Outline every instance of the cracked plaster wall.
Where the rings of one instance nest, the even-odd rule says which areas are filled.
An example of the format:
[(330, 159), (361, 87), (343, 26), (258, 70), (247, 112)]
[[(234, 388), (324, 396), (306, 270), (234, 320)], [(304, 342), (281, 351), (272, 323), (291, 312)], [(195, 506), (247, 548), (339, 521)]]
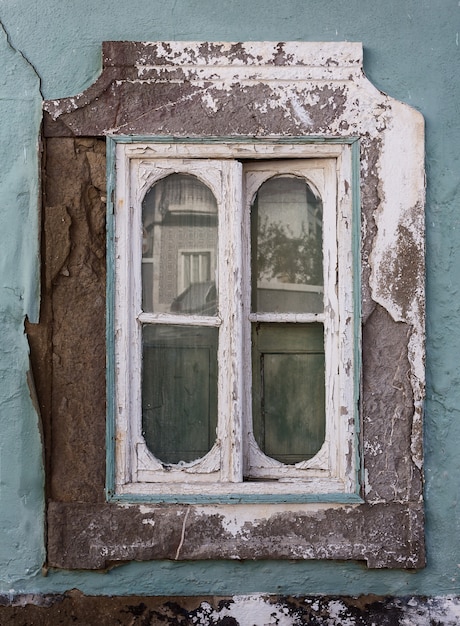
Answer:
[[(2, 5), (2, 19), (9, 33), (13, 48), (1, 34), (2, 73), (0, 94), (2, 167), (0, 177), (2, 234), (5, 242), (1, 266), (2, 379), (0, 396), (2, 433), (1, 452), (2, 540), (0, 581), (4, 590), (62, 591), (75, 585), (88, 593), (125, 593), (135, 589), (137, 593), (206, 592), (242, 592), (248, 589), (268, 591), (356, 593), (367, 591), (398, 594), (418, 592), (447, 594), (459, 592), (458, 571), (460, 554), (452, 537), (459, 532), (457, 443), (459, 439), (460, 370), (458, 364), (459, 288), (457, 270), (459, 266), (458, 193), (458, 113), (454, 107), (458, 99), (458, 3), (450, 0), (442, 4), (427, 1), (376, 3), (372, 11), (364, 11), (361, 0), (354, 0), (345, 7), (336, 3), (333, 20), (321, 2), (304, 3), (287, 2), (268, 13), (261, 4), (209, 6), (206, 23), (179, 2), (172, 7), (137, 1), (135, 7), (114, 9), (102, 1), (97, 7), (48, 1), (42, 5), (13, 3)], [(25, 383), (28, 366), (27, 345), (23, 335), (24, 313), (36, 320), (38, 307), (36, 199), (38, 186), (36, 150), (39, 120), (40, 89), (38, 79), (25, 57), (37, 68), (46, 98), (74, 94), (92, 83), (99, 70), (100, 40), (128, 37), (135, 39), (173, 38), (178, 31), (181, 39), (309, 39), (318, 41), (333, 38), (365, 41), (367, 69), (376, 85), (421, 109), (427, 121), (428, 229), (428, 396), (426, 408), (426, 453), (428, 568), (414, 575), (398, 572), (365, 572), (354, 564), (233, 564), (211, 563), (190, 568), (188, 564), (133, 564), (109, 576), (50, 573), (47, 579), (37, 574), (43, 555), (42, 529), (43, 477), (37, 418)], [(140, 25), (134, 17), (141, 13), (146, 16)], [(49, 42), (48, 32), (56, 33), (53, 42)]]

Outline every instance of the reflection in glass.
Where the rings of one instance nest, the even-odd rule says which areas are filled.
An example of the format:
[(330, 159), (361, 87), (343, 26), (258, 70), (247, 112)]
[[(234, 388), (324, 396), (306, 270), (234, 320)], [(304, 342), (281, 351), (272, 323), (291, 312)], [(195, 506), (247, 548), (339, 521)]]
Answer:
[(303, 178), (287, 175), (274, 177), (263, 183), (258, 192), (251, 211), (252, 267), (252, 308), (254, 312), (318, 313), (323, 311), (322, 204), (321, 200), (312, 190)]
[[(324, 328), (322, 323), (285, 323), (280, 320), (273, 323), (259, 322), (252, 325), (252, 346), (253, 432), (260, 449), (268, 456), (288, 465), (311, 459), (320, 449), (325, 439), (325, 377)], [(252, 299), (252, 311), (262, 313), (322, 313), (323, 308), (322, 203), (302, 177), (284, 175), (274, 177), (263, 183), (258, 192), (251, 211)]]
[(167, 464), (176, 464), (182, 462), (189, 462), (202, 457), (210, 450), (216, 440), (217, 414), (217, 349), (218, 329), (211, 327), (179, 326), (170, 325), (144, 325), (143, 330), (142, 417), (143, 434), (148, 447), (155, 457)]
[(147, 193), (142, 204), (143, 247), (142, 268), (143, 310), (147, 312), (172, 312), (180, 314), (215, 315), (217, 306), (216, 293), (217, 222), (217, 202), (210, 189), (194, 176), (186, 174), (172, 174), (157, 182)]

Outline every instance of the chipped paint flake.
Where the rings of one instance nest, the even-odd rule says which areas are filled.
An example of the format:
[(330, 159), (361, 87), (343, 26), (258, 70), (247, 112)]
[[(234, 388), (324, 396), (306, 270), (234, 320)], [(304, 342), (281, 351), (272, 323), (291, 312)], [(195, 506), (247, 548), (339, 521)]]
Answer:
[(310, 128), (313, 124), (313, 121), (310, 115), (302, 106), (302, 105), (296, 97), (292, 97), (291, 102), (293, 109), (295, 114), (301, 122), (306, 128)]
[(213, 624), (225, 620), (225, 618), (235, 620), (238, 625), (248, 624), (268, 626), (272, 625), (281, 626), (299, 626), (301, 623), (297, 615), (292, 615), (290, 610), (281, 603), (272, 603), (264, 596), (255, 595), (253, 596), (234, 596), (230, 602), (226, 606), (219, 610), (213, 609), (210, 604), (203, 602), (195, 618), (193, 618), (192, 623), (197, 624)]

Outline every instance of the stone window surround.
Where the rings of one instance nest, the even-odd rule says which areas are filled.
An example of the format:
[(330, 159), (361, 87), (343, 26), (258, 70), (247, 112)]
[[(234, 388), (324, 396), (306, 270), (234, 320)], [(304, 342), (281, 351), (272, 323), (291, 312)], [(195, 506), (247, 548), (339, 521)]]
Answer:
[[(424, 566), (422, 475), (422, 409), (424, 393), (424, 229), (423, 119), (419, 113), (377, 91), (362, 74), (362, 44), (344, 43), (269, 43), (227, 44), (106, 42), (103, 47), (104, 69), (98, 81), (80, 96), (45, 103), (44, 136), (51, 143), (68, 138), (98, 138), (110, 135), (161, 135), (165, 137), (264, 137), (359, 138), (360, 150), (362, 314), (361, 455), (361, 503), (327, 503), (251, 505), (227, 504), (193, 505), (104, 502), (98, 490), (98, 498), (56, 498), (51, 489), (48, 507), (48, 563), (54, 567), (95, 569), (126, 560), (231, 558), (252, 559), (364, 559), (369, 567), (415, 568)], [(84, 459), (75, 457), (72, 464), (77, 477), (84, 467)], [(56, 472), (51, 480), (60, 482)]]

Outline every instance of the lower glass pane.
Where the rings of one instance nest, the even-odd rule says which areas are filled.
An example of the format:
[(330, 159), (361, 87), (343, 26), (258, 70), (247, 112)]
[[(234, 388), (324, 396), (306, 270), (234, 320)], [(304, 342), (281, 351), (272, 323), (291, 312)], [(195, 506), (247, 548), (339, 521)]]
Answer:
[(325, 370), (323, 325), (318, 323), (310, 324), (262, 324), (253, 325), (252, 340), (253, 346), (253, 425), (255, 438), (262, 451), (268, 456), (286, 464), (292, 464), (312, 458), (319, 450), (324, 442), (325, 432)]
[(143, 330), (142, 414), (142, 425), (144, 438), (148, 447), (155, 457), (167, 464), (174, 464), (193, 461), (202, 457), (211, 449), (216, 439), (217, 415), (217, 351), (218, 329), (205, 327), (181, 326), (144, 325)]

